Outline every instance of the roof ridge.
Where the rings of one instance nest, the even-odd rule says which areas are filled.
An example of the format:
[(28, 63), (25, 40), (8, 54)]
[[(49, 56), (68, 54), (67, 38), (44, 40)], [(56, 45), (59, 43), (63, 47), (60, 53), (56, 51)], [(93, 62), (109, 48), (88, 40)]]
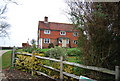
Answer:
[[(74, 25), (72, 23), (68, 23), (56, 22), (47, 22), (50, 23), (54, 23), (59, 24), (63, 24)], [(41, 22), (45, 22), (43, 21), (38, 21)]]

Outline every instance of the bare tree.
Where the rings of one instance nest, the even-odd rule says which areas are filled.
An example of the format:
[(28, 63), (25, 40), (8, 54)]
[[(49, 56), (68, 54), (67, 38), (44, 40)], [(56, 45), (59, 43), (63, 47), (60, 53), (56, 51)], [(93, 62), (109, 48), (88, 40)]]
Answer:
[(8, 34), (7, 30), (10, 26), (11, 25), (6, 22), (8, 21), (5, 21), (6, 19), (5, 13), (7, 12), (7, 8), (8, 4), (13, 3), (17, 4), (18, 6), (17, 2), (16, 2), (12, 0), (1, 0), (0, 11), (0, 37), (4, 37), (8, 36)]
[(8, 36), (8, 34), (7, 30), (10, 26), (10, 24), (6, 23), (8, 22), (2, 21), (0, 23), (0, 37), (4, 37)]

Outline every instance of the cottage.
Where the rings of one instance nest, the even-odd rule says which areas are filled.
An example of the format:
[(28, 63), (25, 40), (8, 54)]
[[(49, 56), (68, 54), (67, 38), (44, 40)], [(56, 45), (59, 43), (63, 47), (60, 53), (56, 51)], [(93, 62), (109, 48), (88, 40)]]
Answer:
[(48, 47), (51, 43), (55, 46), (67, 47), (67, 48), (71, 47), (69, 48), (77, 47), (77, 41), (78, 35), (78, 31), (74, 29), (73, 25), (72, 24), (60, 23), (52, 22), (48, 22), (48, 17), (46, 17), (45, 16), (44, 21), (39, 21), (38, 26), (38, 47), (42, 49), (43, 48), (48, 48)]

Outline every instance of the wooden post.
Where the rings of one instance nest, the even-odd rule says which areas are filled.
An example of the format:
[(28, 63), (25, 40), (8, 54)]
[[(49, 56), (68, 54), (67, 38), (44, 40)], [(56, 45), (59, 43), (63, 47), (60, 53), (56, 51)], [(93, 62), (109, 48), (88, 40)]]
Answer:
[(61, 60), (60, 63), (60, 80), (63, 81), (63, 56), (61, 56), (60, 59)]
[(119, 66), (115, 66), (115, 79), (116, 81), (120, 81), (120, 67)]
[(34, 52), (32, 52), (32, 63), (31, 61), (32, 65), (31, 67), (31, 71), (32, 77), (34, 75), (33, 68), (34, 56)]
[(15, 47), (13, 47), (12, 59), (12, 67), (14, 67), (14, 63), (15, 55)]
[(0, 74), (2, 71), (2, 56), (0, 56)]

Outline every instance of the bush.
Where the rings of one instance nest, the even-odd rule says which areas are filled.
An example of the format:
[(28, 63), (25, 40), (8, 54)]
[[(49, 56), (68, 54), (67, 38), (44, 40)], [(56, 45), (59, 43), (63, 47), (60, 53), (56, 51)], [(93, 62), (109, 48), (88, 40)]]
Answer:
[(59, 59), (60, 57), (61, 56), (66, 57), (67, 54), (65, 49), (61, 47), (57, 47), (57, 46), (54, 48), (52, 48), (48, 50), (45, 54), (45, 56), (52, 58), (54, 58)]
[(54, 48), (54, 44), (52, 43), (50, 43), (48, 47), (49, 48)]
[[(48, 69), (37, 64), (39, 64), (44, 65), (52, 67), (56, 69), (60, 69), (60, 63), (56, 62), (55, 62), (48, 60), (39, 59), (33, 56), (32, 57), (21, 54), (22, 55), (18, 54), (17, 57), (18, 58), (20, 59), (15, 61), (16, 63), (16, 68), (22, 71), (29, 72), (27, 73), (32, 73), (31, 70), (34, 70), (42, 72), (56, 79), (60, 79), (59, 74), (60, 73), (53, 70), (49, 69)], [(67, 65), (64, 65), (63, 71), (70, 73), (71, 73), (75, 74), (76, 72), (77, 71), (78, 73), (78, 70), (76, 70), (72, 69), (75, 67), (65, 64)], [(68, 80), (69, 81), (77, 81), (75, 80), (71, 80), (72, 78), (65, 76), (64, 75), (64, 79)], [(35, 77), (35, 73), (34, 71), (34, 75)]]
[(24, 46), (23, 51), (27, 52), (32, 53), (33, 51), (37, 53), (42, 53), (40, 49), (35, 47), (25, 47)]

